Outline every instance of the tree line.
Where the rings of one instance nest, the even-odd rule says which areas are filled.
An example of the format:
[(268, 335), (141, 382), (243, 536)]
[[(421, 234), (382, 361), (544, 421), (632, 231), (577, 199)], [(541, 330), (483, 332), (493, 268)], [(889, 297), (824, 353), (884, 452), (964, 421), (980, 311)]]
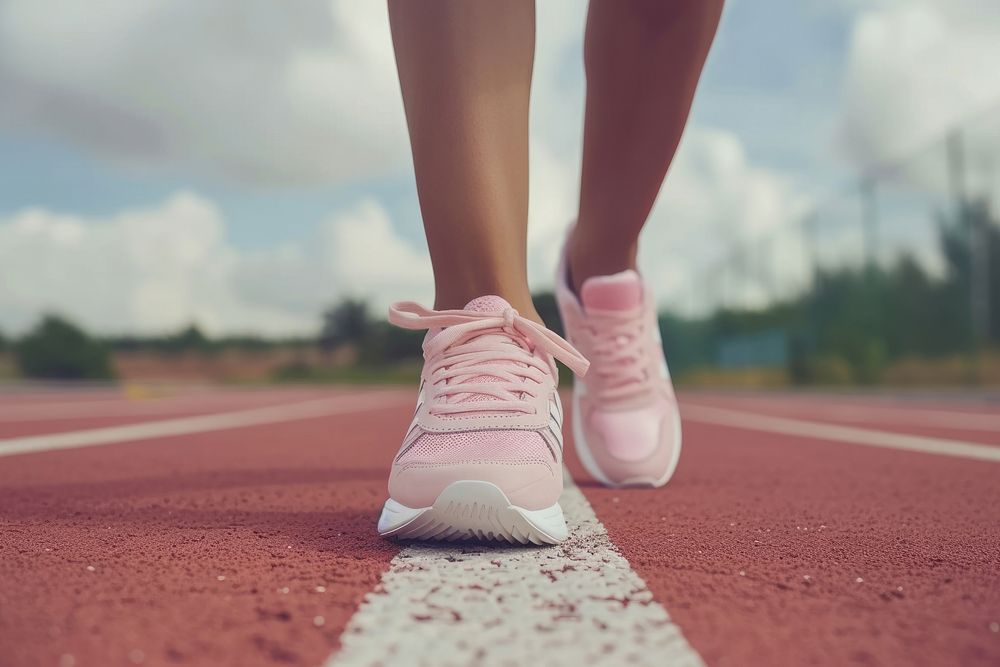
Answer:
[[(831, 367), (852, 383), (876, 383), (890, 363), (907, 358), (935, 359), (958, 354), (976, 355), (982, 349), (1000, 344), (1000, 225), (984, 203), (971, 203), (955, 221), (939, 221), (939, 245), (945, 268), (944, 275), (933, 276), (912, 256), (903, 255), (891, 264), (816, 271), (810, 288), (794, 298), (751, 310), (723, 308), (704, 318), (685, 318), (667, 311), (659, 319), (666, 352), (675, 376), (719, 365), (719, 349), (725, 342), (769, 331), (781, 332), (787, 348), (785, 366), (791, 381), (804, 384), (828, 382)], [(348, 298), (326, 310), (316, 336), (278, 339), (250, 336), (210, 338), (193, 324), (176, 333), (159, 336), (94, 337), (62, 316), (46, 314), (30, 332), (12, 341), (0, 336), (0, 351), (8, 350), (24, 377), (57, 379), (102, 379), (114, 377), (110, 354), (116, 350), (142, 350), (162, 354), (197, 351), (208, 354), (225, 349), (266, 349), (281, 346), (316, 346), (329, 351), (348, 344), (357, 349), (356, 364), (362, 368), (381, 368), (419, 359), (423, 333), (398, 329), (372, 313), (366, 301)], [(986, 281), (977, 287), (988, 295), (987, 320), (975, 331), (970, 296), (975, 280)], [(536, 307), (548, 326), (561, 333), (554, 296), (550, 293), (535, 294)], [(994, 262), (983, 275), (974, 269), (973, 249)], [(974, 247), (970, 242), (975, 228), (984, 247)]]

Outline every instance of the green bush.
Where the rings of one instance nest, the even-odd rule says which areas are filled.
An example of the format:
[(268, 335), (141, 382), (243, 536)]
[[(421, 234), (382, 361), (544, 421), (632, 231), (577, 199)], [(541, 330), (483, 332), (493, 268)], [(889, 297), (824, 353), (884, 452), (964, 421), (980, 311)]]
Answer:
[(359, 362), (370, 367), (389, 365), (415, 360), (420, 360), (422, 356), (422, 344), (425, 334), (424, 330), (408, 330), (396, 327), (384, 322), (378, 322), (369, 326), (365, 338), (360, 341), (359, 352)]
[(88, 336), (84, 331), (65, 319), (50, 314), (43, 318), (36, 327), (14, 345), (15, 360), (21, 374), (26, 377), (44, 379), (104, 379), (112, 377), (109, 354), (104, 345)]
[(319, 343), (322, 348), (330, 350), (347, 343), (359, 343), (367, 339), (371, 334), (373, 322), (369, 314), (367, 304), (362, 300), (350, 298), (346, 298), (326, 311), (323, 315), (323, 324), (319, 338)]
[(809, 381), (815, 384), (826, 386), (835, 385), (849, 385), (854, 383), (856, 379), (854, 370), (851, 365), (841, 357), (828, 355), (819, 357), (811, 361), (808, 369)]

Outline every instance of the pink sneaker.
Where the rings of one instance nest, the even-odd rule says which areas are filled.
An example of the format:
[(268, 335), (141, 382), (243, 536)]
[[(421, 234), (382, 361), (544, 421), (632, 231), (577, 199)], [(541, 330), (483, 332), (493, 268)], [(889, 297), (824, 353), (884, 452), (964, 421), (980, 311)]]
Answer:
[(401, 538), (454, 540), (461, 539), (501, 540), (513, 543), (553, 544), (567, 538), (567, 529), (558, 500), (563, 488), (562, 437), (562, 409), (557, 390), (557, 372), (553, 356), (581, 375), (589, 363), (564, 340), (536, 322), (521, 317), (502, 297), (486, 296), (471, 301), (463, 310), (433, 311), (410, 302), (396, 304), (390, 309), (389, 322), (408, 329), (429, 329), (423, 345), (425, 360), (414, 418), (394, 461), (389, 480), (389, 496), (378, 523), (379, 534)]
[(584, 281), (579, 300), (567, 283), (566, 254), (564, 250), (556, 283), (556, 296), (567, 337), (594, 365), (586, 380), (578, 380), (574, 386), (572, 423), (575, 445), (583, 465), (594, 478), (609, 486), (662, 486), (669, 480), (677, 465), (681, 449), (681, 421), (662, 347), (654, 301), (638, 274), (631, 270), (608, 276), (596, 276)]

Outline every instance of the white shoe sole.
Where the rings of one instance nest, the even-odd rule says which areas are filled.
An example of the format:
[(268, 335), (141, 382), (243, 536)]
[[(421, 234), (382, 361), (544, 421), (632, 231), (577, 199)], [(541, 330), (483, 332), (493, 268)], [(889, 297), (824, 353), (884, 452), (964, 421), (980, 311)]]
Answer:
[(612, 481), (600, 468), (591, 452), (585, 436), (580, 418), (579, 400), (574, 390), (573, 398), (572, 425), (575, 449), (584, 467), (590, 475), (604, 485), (613, 488), (642, 487), (649, 487), (656, 488), (664, 486), (672, 476), (678, 464), (682, 447), (681, 419), (678, 409), (675, 405), (674, 435), (677, 445), (666, 470), (660, 477), (648, 476), (641, 476), (619, 481)]
[(540, 510), (529, 510), (513, 505), (499, 487), (487, 481), (464, 480), (451, 483), (441, 493), (431, 507), (412, 509), (390, 499), (385, 502), (378, 524), (379, 535), (401, 539), (455, 541), (460, 540), (497, 541), (523, 545), (557, 544), (565, 540), (568, 534), (562, 510), (559, 504)]

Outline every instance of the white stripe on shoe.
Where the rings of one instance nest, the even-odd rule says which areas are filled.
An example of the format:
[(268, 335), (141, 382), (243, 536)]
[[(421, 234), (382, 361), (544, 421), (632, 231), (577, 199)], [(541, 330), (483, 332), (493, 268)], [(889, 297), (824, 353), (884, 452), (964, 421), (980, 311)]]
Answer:
[(342, 649), (328, 660), (326, 667), (365, 665), (571, 665), (703, 665), (701, 659), (612, 542), (581, 491), (572, 483), (567, 472), (562, 502), (571, 537), (561, 545), (543, 548), (518, 548), (471, 544), (443, 546), (425, 544), (406, 546), (393, 560), (375, 590), (367, 596), (341, 636)]

